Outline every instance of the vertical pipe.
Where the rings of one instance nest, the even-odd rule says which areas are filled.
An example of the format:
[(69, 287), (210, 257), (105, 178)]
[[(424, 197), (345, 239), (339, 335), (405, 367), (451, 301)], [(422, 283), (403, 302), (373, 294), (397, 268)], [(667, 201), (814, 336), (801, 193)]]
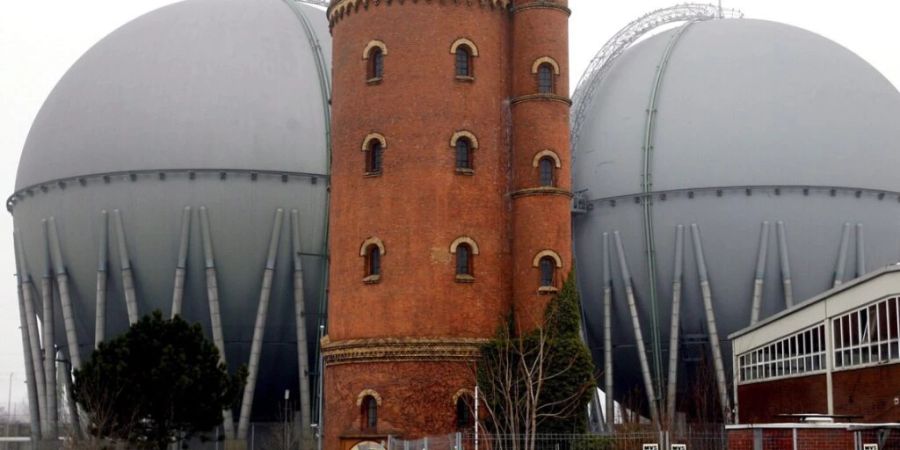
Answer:
[[(201, 205), (200, 214), (201, 231), (204, 255), (207, 292), (213, 341), (219, 351), (220, 361), (226, 363), (224, 340), (217, 282), (217, 272), (211, 240), (211, 235), (207, 208)], [(223, 426), (226, 439), (234, 439), (234, 429), (232, 410), (228, 409), (223, 411), (224, 422)]]
[[(42, 362), (40, 337), (36, 321), (34, 298), (34, 289), (32, 280), (27, 271), (27, 265), (25, 259), (25, 255), (20, 233), (17, 230), (14, 234), (14, 246), (16, 257), (18, 280), (21, 285), (22, 306), (25, 322), (24, 329), (27, 333), (29, 348), (33, 379), (28, 383), (36, 389), (37, 400), (36, 406), (38, 413), (33, 417), (40, 418), (40, 428), (44, 428), (47, 419), (46, 390), (44, 371)], [(30, 367), (26, 365), (26, 370)]]
[(785, 228), (783, 221), (777, 221), (777, 231), (779, 246), (780, 258), (785, 304), (786, 308), (792, 308), (794, 303), (789, 259)]
[(108, 214), (106, 210), (101, 210), (101, 216), (100, 237), (99, 241), (96, 292), (95, 319), (95, 349), (105, 338), (106, 314), (106, 308), (108, 277)]
[(187, 255), (188, 251), (191, 210), (190, 206), (186, 206), (183, 211), (182, 215), (180, 241), (174, 281), (171, 316), (174, 318), (177, 315), (181, 315), (183, 299)]
[(614, 388), (613, 376), (614, 374), (614, 367), (612, 343), (612, 310), (611, 306), (612, 302), (612, 283), (610, 266), (611, 266), (609, 246), (609, 233), (603, 233), (602, 252), (603, 310), (604, 317), (603, 328), (604, 350), (604, 374), (605, 390), (607, 431), (612, 432), (615, 423)]
[(303, 273), (301, 253), (301, 237), (299, 215), (298, 210), (293, 209), (290, 216), (293, 263), (293, 293), (295, 309), (298, 361), (300, 404), (300, 431), (304, 444), (308, 444), (307, 439), (310, 429), (311, 420), (310, 399), (308, 345), (306, 335), (305, 301), (303, 287)]
[(768, 238), (769, 230), (769, 222), (765, 220), (762, 224), (758, 249), (758, 256), (755, 275), (751, 311), (751, 325), (758, 322), (761, 308), (767, 259)]
[(29, 324), (24, 290), (30, 289), (30, 281), (26, 282), (29, 278), (25, 268), (21, 245), (18, 232), (14, 232), (14, 249), (16, 256), (17, 290), (18, 295), (20, 326), (23, 348), (24, 364), (28, 394), (28, 399), (30, 418), (30, 429), (32, 442), (36, 442), (40, 439), (42, 410), (39, 388), (36, 377), (39, 372), (40, 358), (35, 359), (33, 336)]
[(124, 228), (120, 211), (114, 208), (113, 213), (115, 222), (119, 255), (120, 259), (124, 293), (128, 315), (129, 322), (130, 326), (137, 322), (139, 315), (133, 276), (130, 260), (127, 248)]
[(849, 222), (844, 224), (843, 229), (836, 266), (833, 283), (832, 287), (836, 287), (842, 284), (845, 271), (845, 265), (851, 230), (851, 225)]
[(711, 347), (720, 402), (722, 408), (723, 420), (730, 421), (730, 404), (727, 389), (727, 383), (724, 372), (724, 367), (717, 328), (710, 285), (701, 241), (699, 227), (692, 223), (691, 228), (695, 255), (700, 283)]
[(78, 368), (81, 366), (80, 350), (77, 335), (76, 325), (68, 285), (68, 276), (62, 259), (61, 250), (56, 222), (54, 217), (50, 217), (48, 222), (50, 233), (51, 257), (52, 263), (56, 276), (57, 287), (59, 291), (63, 315), (64, 327), (66, 334), (68, 346), (68, 351), (73, 367)]
[(628, 266), (619, 232), (615, 230), (614, 234), (619, 260), (621, 273), (625, 287), (628, 305), (632, 321), (632, 325), (636, 341), (636, 345), (644, 383), (652, 420), (655, 424), (659, 425), (659, 417), (655, 390), (651, 377), (648, 359), (647, 358), (646, 349), (640, 324), (640, 320), (636, 304), (633, 288), (633, 283)]
[(866, 269), (865, 248), (863, 224), (859, 222), (856, 227), (857, 263), (856, 276), (859, 277), (866, 273)]
[(676, 230), (675, 257), (672, 291), (672, 307), (670, 333), (669, 367), (666, 405), (667, 409), (666, 419), (670, 430), (675, 416), (676, 404), (678, 359), (679, 347), (680, 317), (680, 306), (682, 291), (684, 225), (678, 225)]
[(52, 272), (49, 253), (49, 241), (46, 220), (42, 220), (43, 243), (45, 256), (45, 272), (41, 282), (41, 294), (43, 302), (42, 321), (42, 328), (44, 335), (44, 367), (46, 386), (45, 390), (48, 415), (46, 429), (42, 429), (43, 439), (56, 439), (58, 431), (58, 412), (56, 391), (57, 387), (55, 336), (55, 328), (54, 295), (52, 283)]
[(279, 241), (283, 219), (283, 209), (278, 208), (275, 215), (262, 282), (259, 300), (258, 309), (251, 348), (249, 366), (249, 373), (243, 396), (238, 427), (238, 439), (246, 439), (255, 390), (259, 367), (258, 366), (265, 327), (274, 271), (275, 267)]

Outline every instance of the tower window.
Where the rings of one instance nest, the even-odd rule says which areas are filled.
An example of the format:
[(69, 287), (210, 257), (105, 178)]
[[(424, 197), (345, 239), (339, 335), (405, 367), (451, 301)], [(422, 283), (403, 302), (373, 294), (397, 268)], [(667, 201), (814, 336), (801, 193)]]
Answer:
[(456, 77), (473, 77), (472, 64), (472, 53), (467, 45), (459, 45), (456, 50)]
[(464, 170), (473, 170), (472, 142), (467, 138), (458, 138), (455, 146), (456, 154), (456, 168)]
[(384, 51), (379, 47), (374, 47), (369, 54), (368, 73), (368, 79), (371, 81), (381, 79), (383, 75), (384, 63)]
[(551, 157), (546, 156), (539, 159), (539, 168), (540, 182), (541, 186), (546, 187), (551, 187), (555, 185), (554, 168), (555, 170), (555, 162)]
[(465, 429), (474, 427), (474, 417), (472, 413), (473, 404), (470, 395), (461, 395), (456, 402), (456, 424), (458, 429)]
[(381, 263), (380, 259), (381, 255), (380, 250), (377, 245), (372, 244), (367, 248), (366, 257), (366, 277), (376, 277), (381, 275)]
[(366, 153), (366, 172), (369, 174), (380, 174), (382, 171), (383, 147), (380, 141), (376, 139), (372, 139), (368, 147), (368, 151)]
[(554, 69), (552, 65), (548, 63), (541, 63), (537, 70), (538, 84), (538, 92), (542, 94), (552, 94), (555, 92), (554, 79)]
[(544, 256), (539, 260), (540, 278), (540, 283), (541, 287), (552, 287), (554, 283), (556, 265), (556, 261), (550, 256)]
[(456, 249), (456, 276), (473, 276), (472, 255), (472, 250), (470, 245), (466, 244), (459, 244)]
[(378, 404), (376, 398), (370, 395), (366, 395), (362, 400), (360, 408), (360, 423), (361, 431), (368, 432), (375, 432), (377, 428), (378, 416)]

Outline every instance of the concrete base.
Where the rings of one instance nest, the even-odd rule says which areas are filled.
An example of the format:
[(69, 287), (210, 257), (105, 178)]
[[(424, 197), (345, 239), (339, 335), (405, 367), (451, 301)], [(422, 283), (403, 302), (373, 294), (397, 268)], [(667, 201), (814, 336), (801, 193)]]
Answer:
[(224, 450), (247, 450), (248, 448), (247, 442), (244, 440), (236, 440), (238, 439), (228, 440), (226, 439), (224, 442)]

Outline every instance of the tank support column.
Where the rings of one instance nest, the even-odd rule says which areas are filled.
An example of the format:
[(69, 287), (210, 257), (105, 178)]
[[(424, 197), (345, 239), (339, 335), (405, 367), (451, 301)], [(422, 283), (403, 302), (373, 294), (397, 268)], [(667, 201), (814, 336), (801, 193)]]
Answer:
[(777, 221), (777, 229), (781, 266), (785, 305), (788, 309), (794, 306), (790, 266), (784, 221)]
[(27, 271), (27, 265), (25, 259), (25, 254), (20, 234), (17, 230), (14, 234), (18, 279), (21, 284), (22, 306), (25, 321), (23, 330), (27, 331), (27, 335), (29, 347), (26, 351), (30, 352), (30, 366), (26, 364), (26, 370), (32, 370), (33, 380), (29, 381), (29, 388), (34, 387), (36, 391), (37, 402), (35, 406), (38, 412), (35, 417), (39, 418), (40, 429), (46, 427), (47, 414), (45, 377), (42, 362), (40, 337), (37, 326), (34, 299), (34, 288), (32, 280)]
[(101, 213), (100, 240), (99, 243), (96, 288), (95, 323), (95, 349), (105, 338), (106, 312), (108, 269), (108, 213), (104, 209)]
[(47, 234), (47, 220), (42, 220), (43, 241), (46, 265), (45, 272), (41, 282), (42, 310), (42, 328), (44, 335), (43, 341), (44, 351), (44, 368), (46, 385), (45, 392), (48, 416), (46, 429), (42, 429), (44, 440), (56, 440), (58, 431), (58, 412), (56, 392), (56, 351), (54, 346), (55, 336), (53, 289), (49, 253), (49, 240)]
[(724, 371), (724, 367), (713, 305), (712, 295), (705, 262), (699, 228), (696, 223), (691, 225), (695, 256), (704, 306), (712, 354), (719, 397), (723, 420), (728, 424), (731, 420), (731, 413), (730, 403), (727, 391), (727, 383)]
[(670, 331), (669, 369), (668, 378), (666, 408), (666, 421), (668, 429), (672, 428), (676, 407), (677, 378), (679, 345), (680, 319), (680, 307), (682, 291), (684, 225), (678, 225), (676, 231), (674, 272), (672, 286), (672, 307)]
[[(191, 214), (191, 208), (187, 205), (182, 212), (181, 230), (178, 255), (173, 286), (173, 293), (171, 315), (173, 318), (177, 315), (181, 315), (182, 309), (183, 298), (186, 269), (186, 263), (189, 241)], [(220, 352), (225, 351), (220, 347)]]
[[(36, 370), (35, 363), (40, 364), (39, 352), (36, 360), (35, 353), (34, 339), (28, 317), (29, 311), (33, 314), (32, 308), (26, 308), (25, 290), (30, 289), (30, 281), (25, 269), (21, 244), (18, 233), (14, 231), (14, 247), (16, 255), (19, 310), (20, 321), (28, 396), (31, 438), (32, 442), (37, 442), (41, 436), (41, 418), (45, 407), (39, 393), (40, 384), (35, 380), (40, 370)], [(28, 301), (32, 301), (29, 292)]]
[(298, 210), (294, 209), (291, 213), (291, 236), (293, 260), (293, 295), (294, 299), (298, 357), (299, 392), (300, 400), (300, 416), (299, 425), (300, 435), (306, 449), (312, 444), (310, 433), (310, 398), (308, 357), (304, 301), (302, 260), (301, 255), (301, 236)]
[(851, 225), (849, 222), (844, 224), (843, 229), (842, 236), (839, 248), (839, 253), (834, 276), (833, 287), (836, 287), (842, 284), (845, 271), (846, 258), (847, 254), (851, 230)]
[(125, 234), (120, 211), (116, 208), (113, 212), (115, 221), (118, 243), (124, 293), (130, 326), (138, 321), (139, 315), (135, 290), (132, 270), (128, 253)]
[(241, 406), (240, 419), (238, 426), (238, 440), (246, 439), (247, 435), (258, 373), (261, 350), (265, 329), (268, 307), (271, 291), (273, 274), (275, 269), (278, 246), (283, 218), (283, 209), (279, 208), (276, 212), (268, 252), (265, 269), (263, 276), (258, 308), (250, 354), (248, 379), (245, 387)]
[(614, 236), (620, 263), (620, 269), (626, 292), (627, 301), (632, 321), (633, 330), (635, 335), (637, 350), (650, 411), (652, 422), (659, 426), (659, 417), (656, 393), (653, 384), (646, 352), (646, 347), (641, 328), (639, 315), (636, 304), (633, 287), (633, 281), (631, 277), (621, 239), (618, 231), (614, 231)]
[[(208, 214), (206, 207), (200, 207), (200, 216), (201, 231), (204, 255), (207, 292), (213, 341), (219, 351), (221, 363), (226, 363), (226, 359), (217, 281), (217, 275), (211, 238)], [(232, 411), (226, 408), (223, 412), (223, 426), (226, 439), (234, 439), (234, 428)]]
[(758, 254), (751, 307), (751, 318), (750, 325), (757, 323), (759, 318), (762, 300), (767, 256), (768, 241), (769, 225), (769, 221), (764, 221), (762, 224), (758, 250)]
[(615, 423), (614, 398), (613, 366), (612, 331), (612, 292), (611, 267), (609, 244), (609, 233), (603, 233), (602, 250), (603, 302), (604, 319), (603, 324), (604, 354), (604, 371), (606, 414), (605, 416), (608, 432), (613, 432)]

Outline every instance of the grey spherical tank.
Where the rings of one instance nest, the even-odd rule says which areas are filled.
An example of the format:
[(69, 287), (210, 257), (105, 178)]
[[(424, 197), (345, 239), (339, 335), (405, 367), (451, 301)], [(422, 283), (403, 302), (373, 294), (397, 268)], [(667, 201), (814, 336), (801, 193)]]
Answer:
[[(585, 202), (574, 219), (577, 265), (590, 345), (599, 364), (614, 372), (614, 397), (623, 399), (636, 388), (664, 400), (673, 373), (679, 399), (691, 394), (707, 367), (706, 381), (716, 380), (718, 393), (729, 392), (731, 358), (728, 334), (859, 275), (900, 260), (900, 183), (894, 172), (900, 161), (900, 92), (863, 59), (826, 38), (792, 26), (761, 20), (736, 19), (690, 22), (655, 35), (626, 49), (594, 87), (585, 105), (573, 154), (574, 188)], [(604, 288), (610, 287), (611, 342), (604, 343)], [(603, 356), (608, 343), (612, 348), (611, 369)], [(676, 372), (670, 372), (670, 356), (677, 350)], [(673, 310), (673, 292), (680, 294), (680, 307)]]
[[(213, 325), (221, 323), (220, 339), (230, 368), (250, 364), (255, 339), (260, 350), (251, 419), (270, 420), (279, 417), (284, 390), (291, 390), (295, 400), (307, 370), (301, 375), (298, 341), (307, 343), (305, 364), (314, 366), (320, 321), (324, 309), (329, 155), (330, 36), (324, 10), (298, 2), (275, 0), (189, 0), (155, 10), (119, 28), (87, 51), (60, 80), (35, 119), (22, 155), (14, 193), (6, 203), (13, 216), (20, 253), (19, 275), (30, 280), (35, 304), (40, 314), (42, 279), (55, 282), (55, 342), (71, 360), (70, 339), (76, 339), (81, 361), (88, 359), (97, 338), (107, 339), (126, 330), (130, 319), (160, 309), (166, 317), (176, 308), (186, 320), (200, 323), (211, 338), (218, 332)], [(297, 316), (306, 329), (298, 340)], [(71, 303), (72, 320), (66, 319), (65, 302)], [(105, 295), (105, 306), (98, 317), (97, 304)], [(260, 303), (267, 303), (266, 315), (258, 315)], [(297, 305), (304, 304), (305, 316), (298, 315)]]

